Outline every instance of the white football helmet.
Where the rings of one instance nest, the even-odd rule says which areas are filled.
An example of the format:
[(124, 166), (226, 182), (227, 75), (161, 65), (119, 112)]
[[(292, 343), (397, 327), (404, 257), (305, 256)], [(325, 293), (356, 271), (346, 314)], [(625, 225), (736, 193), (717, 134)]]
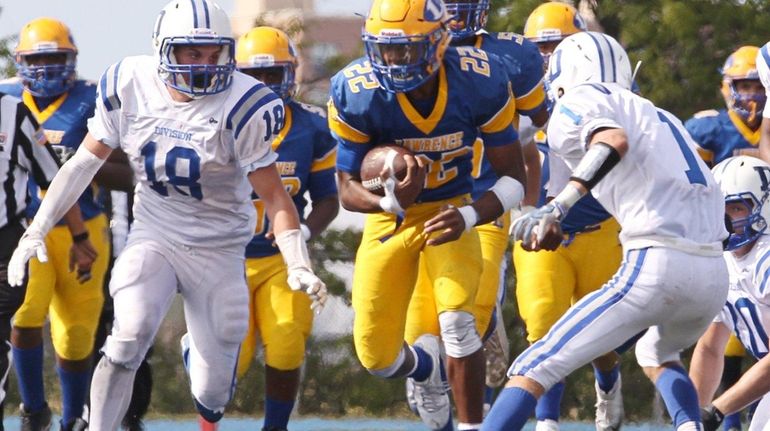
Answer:
[(593, 32), (578, 32), (564, 39), (550, 57), (547, 75), (549, 96), (554, 100), (558, 99), (563, 93), (576, 86), (585, 83), (616, 83), (626, 89), (632, 89), (632, 71), (626, 50), (612, 37), (603, 33)]
[(770, 206), (767, 202), (770, 192), (770, 165), (758, 158), (747, 156), (738, 156), (726, 159), (715, 166), (712, 170), (715, 179), (725, 197), (725, 203), (742, 202), (749, 210), (749, 214), (745, 219), (732, 220), (726, 249), (730, 251), (753, 241), (767, 229), (767, 224), (770, 219)]
[[(153, 44), (155, 53), (159, 60), (158, 74), (171, 87), (193, 97), (197, 97), (222, 92), (230, 86), (235, 65), (234, 57), (235, 45), (228, 16), (219, 5), (209, 0), (173, 0), (164, 7), (156, 21), (153, 34)], [(218, 45), (222, 47), (217, 65), (197, 64), (179, 64), (175, 57), (174, 48), (182, 45)]]

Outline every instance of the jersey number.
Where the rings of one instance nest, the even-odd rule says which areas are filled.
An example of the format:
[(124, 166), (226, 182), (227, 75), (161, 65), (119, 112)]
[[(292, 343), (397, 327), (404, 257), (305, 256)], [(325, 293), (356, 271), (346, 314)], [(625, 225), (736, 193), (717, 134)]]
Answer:
[(706, 186), (707, 184), (706, 178), (698, 165), (696, 157), (692, 150), (688, 146), (684, 138), (680, 132), (663, 112), (658, 111), (658, 115), (659, 119), (668, 125), (683, 155), (688, 168), (685, 172), (689, 182), (692, 184), (700, 184)]
[[(761, 319), (754, 303), (746, 298), (740, 298), (735, 303), (735, 312), (731, 313), (734, 321), (734, 325), (737, 333), (738, 324), (738, 320), (741, 319), (748, 330), (749, 340), (742, 340), (744, 344), (748, 341), (748, 346), (757, 358), (761, 358), (768, 353), (768, 337), (763, 328)], [(728, 308), (733, 308), (728, 302)]]
[(371, 66), (367, 63), (366, 65), (354, 64), (344, 70), (343, 73), (346, 78), (351, 91), (354, 93), (358, 93), (363, 90), (370, 89), (374, 89), (379, 87), (379, 83), (373, 75)]
[(273, 109), (272, 116), (268, 110), (264, 110), (263, 119), (265, 122), (265, 134), (264, 141), (269, 141), (272, 136), (279, 134), (283, 126), (284, 120), (284, 110), (283, 105), (274, 105)]
[[(147, 178), (151, 183), (150, 187), (162, 196), (168, 196), (167, 185), (163, 182), (157, 180), (158, 176), (165, 174), (168, 178), (168, 183), (179, 193), (186, 196), (191, 196), (198, 200), (202, 200), (203, 198), (200, 184), (197, 182), (200, 178), (200, 158), (194, 149), (183, 147), (173, 147), (166, 155), (165, 165), (156, 166), (155, 159), (157, 148), (157, 143), (153, 141), (149, 141), (141, 150), (141, 154), (145, 159), (144, 161)], [(188, 176), (177, 175), (177, 162), (179, 159), (188, 161)], [(186, 187), (189, 193), (179, 188)]]
[[(264, 234), (267, 227), (267, 217), (264, 203), (265, 202), (258, 198), (252, 201), (256, 211), (256, 222), (255, 235), (260, 235)], [(298, 193), (301, 187), (301, 180), (297, 177), (282, 177), (282, 182), (288, 194), (293, 197)]]
[(418, 155), (424, 162), (427, 167), (425, 186), (426, 189), (435, 189), (447, 183), (455, 178), (458, 174), (458, 166), (448, 167), (456, 158), (466, 154), (473, 149), (469, 147), (462, 147), (454, 150), (442, 153), (440, 160), (432, 160), (426, 155), (422, 154)]
[(469, 71), (471, 70), (476, 73), (489, 77), (490, 75), (490, 68), (486, 52), (467, 46), (456, 47), (457, 52), (460, 56), (460, 66), (463, 71)]

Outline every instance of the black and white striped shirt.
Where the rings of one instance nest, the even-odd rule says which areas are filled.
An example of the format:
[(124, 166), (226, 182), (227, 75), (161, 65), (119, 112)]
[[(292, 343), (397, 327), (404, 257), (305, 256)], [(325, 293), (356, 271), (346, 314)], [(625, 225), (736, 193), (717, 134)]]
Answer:
[(0, 92), (0, 229), (24, 216), (28, 200), (27, 191), (27, 182), (30, 174), (43, 190), (48, 186), (60, 167), (59, 159), (47, 142), (43, 130), (28, 109), (20, 99)]

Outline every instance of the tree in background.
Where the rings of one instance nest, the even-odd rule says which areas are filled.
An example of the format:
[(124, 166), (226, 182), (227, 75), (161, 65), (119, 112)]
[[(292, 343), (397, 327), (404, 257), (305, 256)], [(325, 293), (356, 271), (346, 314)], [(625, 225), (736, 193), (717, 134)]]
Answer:
[[(721, 79), (720, 69), (728, 55), (740, 46), (747, 45), (761, 46), (770, 39), (770, 2), (757, 0), (579, 0), (573, 2), (579, 9), (592, 11), (605, 32), (617, 38), (627, 48), (633, 67), (640, 59), (642, 63), (637, 80), (644, 96), (683, 119), (698, 111), (722, 106), (724, 102), (719, 92)], [(535, 0), (492, 0), (493, 11), (489, 28), (496, 31), (504, 30), (522, 32), (528, 14), (543, 1)]]

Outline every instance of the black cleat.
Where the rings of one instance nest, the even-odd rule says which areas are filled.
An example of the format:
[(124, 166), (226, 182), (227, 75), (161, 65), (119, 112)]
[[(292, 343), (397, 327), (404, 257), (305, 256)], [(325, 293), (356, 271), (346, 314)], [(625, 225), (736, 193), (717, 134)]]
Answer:
[(51, 429), (52, 413), (48, 405), (46, 403), (41, 410), (34, 412), (29, 412), (25, 411), (24, 406), (20, 406), (21, 431), (48, 431)]
[(60, 431), (83, 431), (88, 429), (88, 423), (83, 419), (78, 417), (70, 420), (65, 424), (60, 421)]

